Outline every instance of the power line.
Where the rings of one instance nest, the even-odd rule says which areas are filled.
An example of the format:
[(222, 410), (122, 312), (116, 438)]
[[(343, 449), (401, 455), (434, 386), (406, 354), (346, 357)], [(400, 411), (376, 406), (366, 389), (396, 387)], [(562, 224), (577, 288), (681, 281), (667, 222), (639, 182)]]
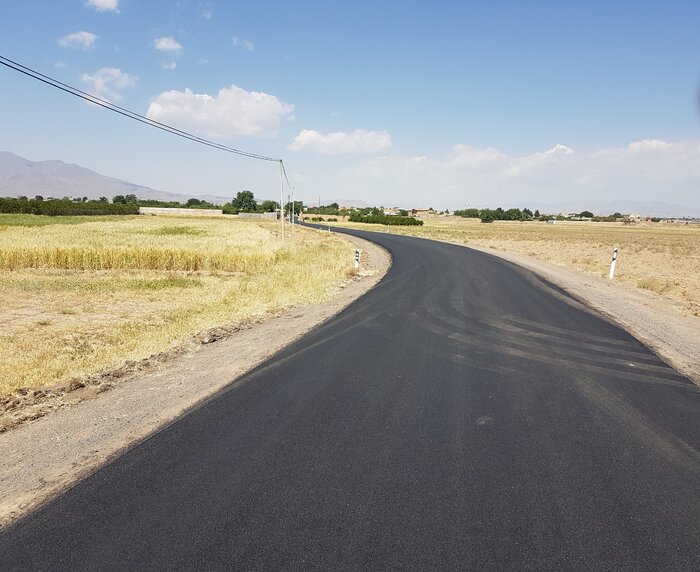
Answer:
[(280, 163), (285, 180), (288, 186), (292, 188), (286, 173), (283, 160), (281, 159), (241, 150), (208, 140), (166, 124), (162, 123), (119, 106), (69, 85), (5, 57), (0, 54), (0, 64), (48, 85), (123, 116), (172, 134), (201, 144), (227, 152), (249, 158)]
[(284, 164), (284, 162), (280, 159), (282, 170), (283, 175), (288, 187), (293, 190), (294, 188), (291, 184), (288, 178)]

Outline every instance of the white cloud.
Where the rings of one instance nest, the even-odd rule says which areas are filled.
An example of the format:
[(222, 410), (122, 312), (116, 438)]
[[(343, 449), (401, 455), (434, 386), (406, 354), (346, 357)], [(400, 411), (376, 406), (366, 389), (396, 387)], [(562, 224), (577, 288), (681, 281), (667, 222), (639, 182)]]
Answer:
[(480, 149), (465, 145), (459, 144), (454, 146), (450, 157), (447, 161), (455, 166), (460, 165), (467, 165), (476, 166), (506, 159), (507, 155), (496, 149), (491, 147)]
[(154, 40), (153, 43), (154, 46), (157, 50), (168, 53), (179, 53), (182, 49), (182, 45), (177, 42), (173, 37), (169, 36), (170, 37), (161, 37)]
[(99, 37), (93, 33), (85, 31), (78, 31), (62, 37), (58, 39), (58, 45), (62, 47), (71, 47), (86, 50), (94, 49), (96, 39)]
[(277, 134), (280, 118), (292, 113), (294, 106), (281, 101), (275, 96), (259, 92), (249, 92), (235, 85), (222, 89), (214, 96), (207, 94), (197, 94), (187, 89), (183, 92), (175, 90), (163, 92), (152, 101), (147, 112), (148, 118), (167, 123), (171, 123), (182, 129), (193, 130), (215, 138), (229, 138), (239, 136), (272, 136)]
[(335, 190), (340, 197), (361, 188), (364, 195), (354, 197), (369, 202), (380, 200), (385, 204), (393, 203), (421, 205), (427, 192), (435, 206), (453, 208), (467, 204), (481, 206), (521, 206), (564, 203), (575, 201), (582, 204), (605, 203), (617, 200), (663, 201), (700, 207), (697, 190), (700, 186), (700, 141), (676, 141), (642, 140), (619, 147), (582, 151), (559, 145), (543, 151), (521, 155), (509, 154), (493, 148), (479, 148), (456, 144), (446, 155), (429, 157), (397, 155), (373, 157), (357, 165), (348, 167), (335, 175), (341, 186)]
[(358, 129), (351, 133), (339, 132), (324, 134), (314, 130), (304, 130), (299, 133), (288, 148), (295, 151), (308, 150), (317, 152), (326, 155), (359, 154), (375, 154), (391, 147), (391, 137), (387, 131), (369, 131)]
[(119, 12), (118, 8), (119, 0), (87, 0), (85, 5), (95, 8), (98, 11), (103, 12), (108, 11)]
[(123, 72), (117, 68), (102, 68), (93, 74), (84, 73), (81, 77), (81, 81), (89, 86), (91, 92), (98, 97), (111, 101), (117, 101), (122, 99), (120, 92), (134, 85), (138, 79), (136, 76)]
[(234, 36), (232, 39), (234, 46), (238, 46), (250, 52), (255, 52), (255, 47), (252, 41), (241, 39), (238, 36)]
[(558, 144), (547, 150), (520, 157), (514, 157), (509, 159), (508, 176), (517, 176), (529, 172), (531, 173), (540, 170), (546, 166), (552, 166), (558, 164), (565, 164), (569, 165), (579, 159), (575, 154), (574, 150), (562, 144)]
[(165, 69), (170, 70), (176, 69), (177, 65), (176, 62), (172, 61), (168, 62), (164, 62), (161, 66)]

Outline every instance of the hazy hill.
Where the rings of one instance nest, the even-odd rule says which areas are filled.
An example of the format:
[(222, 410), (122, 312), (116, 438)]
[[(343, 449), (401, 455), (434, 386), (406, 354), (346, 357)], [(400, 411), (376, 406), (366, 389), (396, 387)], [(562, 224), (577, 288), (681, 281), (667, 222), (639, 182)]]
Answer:
[[(7, 197), (26, 196), (30, 198), (39, 195), (46, 197), (87, 197), (91, 199), (98, 199), (103, 196), (110, 199), (116, 195), (135, 194), (138, 198), (184, 202), (191, 196), (157, 190), (99, 174), (86, 168), (56, 160), (34, 162), (8, 152), (0, 151), (0, 196)], [(201, 196), (196, 197), (214, 203), (221, 204), (232, 199), (214, 196)]]

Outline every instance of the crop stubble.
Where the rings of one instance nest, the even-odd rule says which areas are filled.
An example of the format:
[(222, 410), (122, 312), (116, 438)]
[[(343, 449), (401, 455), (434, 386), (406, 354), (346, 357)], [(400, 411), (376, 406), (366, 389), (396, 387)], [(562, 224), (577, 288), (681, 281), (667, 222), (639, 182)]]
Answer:
[(140, 360), (169, 349), (210, 328), (240, 324), (258, 320), (287, 308), (327, 300), (353, 272), (353, 246), (339, 237), (300, 229), (282, 245), (275, 221), (244, 221), (231, 218), (159, 217), (110, 217), (97, 221), (84, 218), (47, 224), (47, 217), (0, 215), (0, 293), (2, 308), (0, 322), (0, 396), (21, 387), (52, 387), (79, 377), (120, 368), (125, 362)]

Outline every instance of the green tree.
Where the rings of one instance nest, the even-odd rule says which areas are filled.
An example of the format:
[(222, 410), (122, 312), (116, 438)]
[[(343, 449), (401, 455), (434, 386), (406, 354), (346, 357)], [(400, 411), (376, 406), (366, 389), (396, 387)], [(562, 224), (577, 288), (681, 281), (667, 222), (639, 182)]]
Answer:
[(494, 211), (490, 209), (483, 209), (479, 211), (479, 217), (482, 223), (490, 223), (497, 219), (498, 215), (498, 211)]
[(260, 204), (259, 209), (263, 212), (275, 212), (279, 208), (279, 204), (277, 201), (269, 200), (265, 200)]
[(232, 209), (236, 212), (256, 212), (257, 208), (257, 202), (255, 201), (254, 194), (250, 191), (245, 190), (237, 193), (237, 196), (231, 202)]
[(479, 218), (479, 210), (475, 208), (469, 208), (461, 210), (455, 210), (453, 213), (454, 215), (466, 218)]
[(504, 216), (505, 220), (521, 220), (522, 218), (522, 213), (520, 209), (516, 208), (512, 208), (505, 211)]
[(579, 217), (584, 218), (593, 218), (594, 216), (594, 214), (592, 212), (585, 210), (580, 213), (579, 212)]

